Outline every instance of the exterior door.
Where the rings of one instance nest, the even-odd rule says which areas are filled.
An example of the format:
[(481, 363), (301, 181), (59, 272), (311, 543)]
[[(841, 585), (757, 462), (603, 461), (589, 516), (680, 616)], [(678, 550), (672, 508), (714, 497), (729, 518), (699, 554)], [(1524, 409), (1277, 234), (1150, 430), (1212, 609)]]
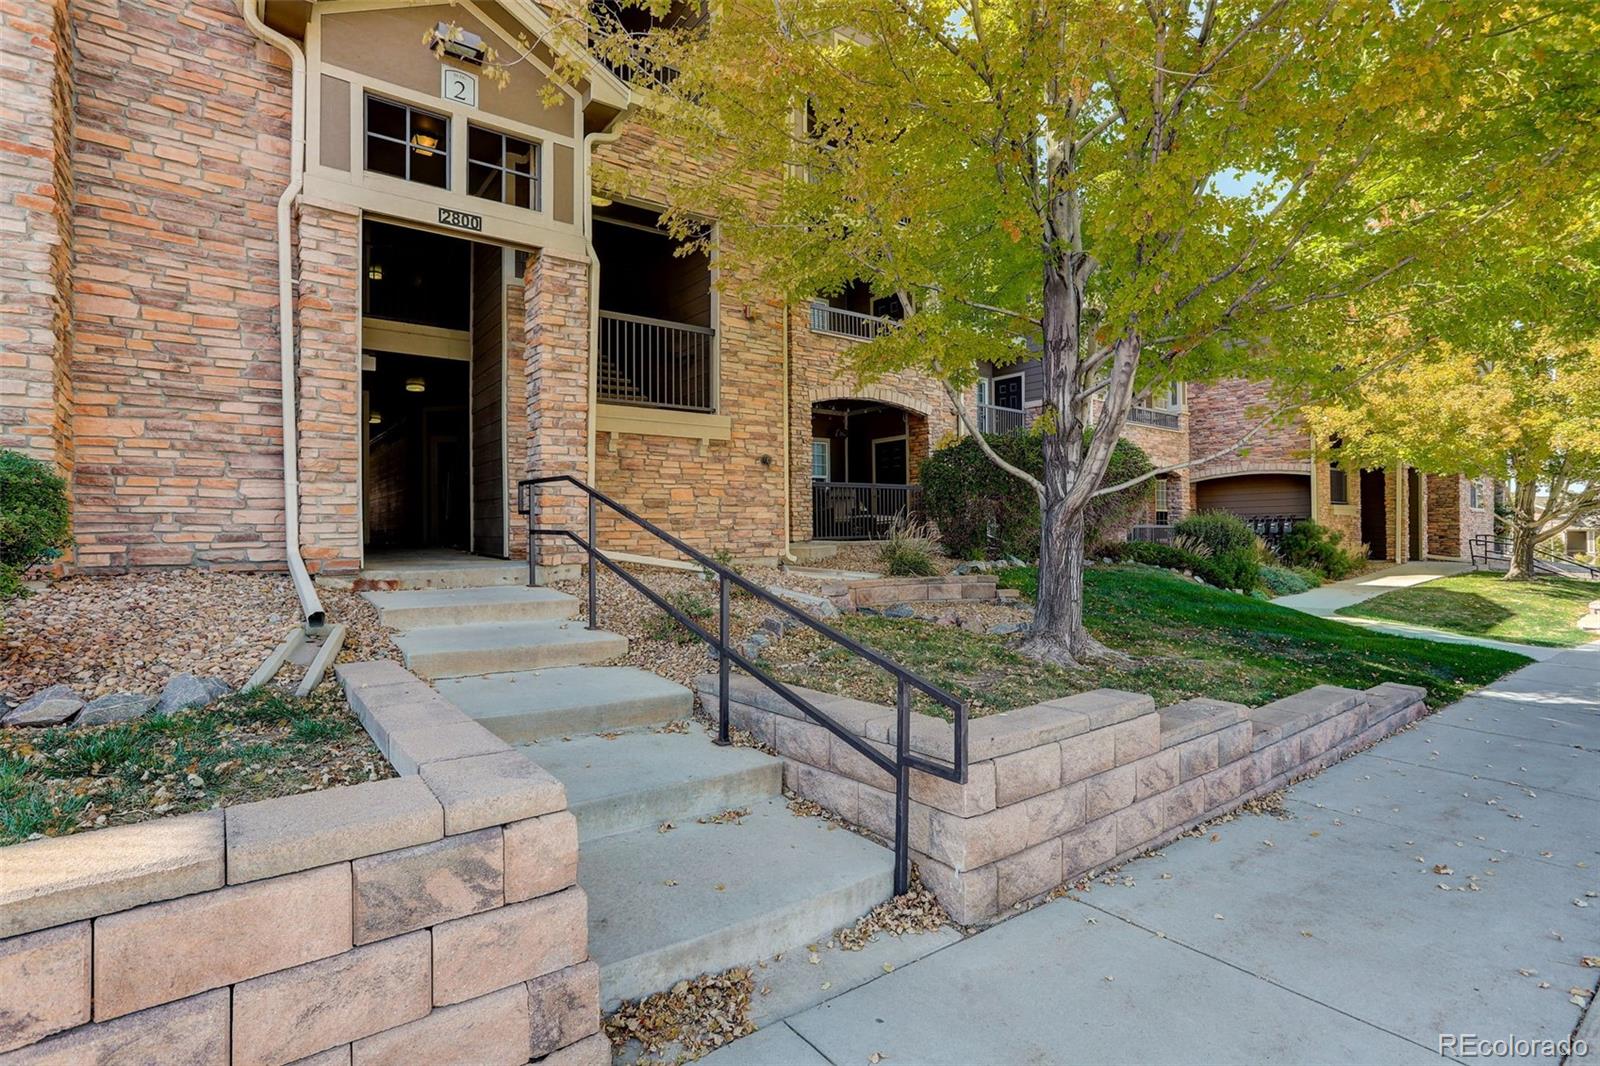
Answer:
[(1388, 549), (1387, 509), (1386, 502), (1386, 473), (1382, 470), (1370, 469), (1360, 471), (1361, 536), (1368, 549), (1368, 557), (1374, 559), (1387, 559)]
[(1407, 470), (1408, 520), (1408, 547), (1407, 558), (1414, 561), (1424, 559), (1424, 529), (1422, 517), (1424, 508), (1423, 491), (1423, 479), (1415, 467)]
[(906, 484), (908, 479), (907, 444), (905, 437), (874, 440), (872, 444), (873, 478), (874, 483), (900, 485)]
[(1023, 393), (1024, 378), (1020, 374), (1007, 377), (994, 379), (992, 384), (993, 396), (992, 404), (999, 408), (1011, 410), (1022, 410), (1024, 406)]

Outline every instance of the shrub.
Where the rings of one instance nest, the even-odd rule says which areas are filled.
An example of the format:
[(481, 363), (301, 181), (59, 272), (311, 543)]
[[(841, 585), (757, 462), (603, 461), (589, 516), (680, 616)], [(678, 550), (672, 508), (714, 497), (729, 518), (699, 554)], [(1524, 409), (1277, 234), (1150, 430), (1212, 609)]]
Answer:
[(1330, 580), (1340, 580), (1358, 571), (1365, 563), (1359, 556), (1341, 547), (1342, 534), (1313, 522), (1306, 521), (1297, 524), (1279, 540), (1278, 554), (1289, 567), (1309, 569)]
[(1198, 556), (1175, 545), (1149, 542), (1101, 543), (1092, 553), (1094, 557), (1133, 562), (1191, 573), (1209, 584), (1220, 588), (1246, 590), (1253, 588), (1258, 583), (1257, 564), (1252, 556), (1237, 551), (1210, 558)]
[[(1030, 486), (996, 466), (983, 452), (974, 438), (967, 436), (936, 450), (923, 464), (920, 476), (924, 514), (935, 526), (947, 553), (957, 558), (1012, 557), (1034, 561), (1038, 556), (1041, 519), (1037, 496)], [(1155, 488), (1150, 480), (1128, 489), (1092, 500), (1086, 511), (1086, 543), (1093, 544), (1110, 529), (1126, 522), (1149, 499)], [(986, 440), (1001, 458), (1039, 478), (1043, 469), (1043, 437), (1035, 431), (986, 436)], [(1153, 467), (1144, 451), (1128, 440), (1118, 440), (1102, 483), (1115, 484), (1149, 472)]]
[[(663, 611), (653, 615), (645, 625), (645, 636), (651, 639), (674, 642), (680, 644), (690, 644), (698, 637), (670, 615)], [(706, 599), (691, 591), (681, 590), (667, 594), (669, 603), (698, 624), (708, 622), (713, 616), (713, 609)]]
[(67, 542), (69, 533), (69, 515), (65, 481), (46, 464), (13, 451), (0, 451), (0, 603), (25, 594), (21, 576), (31, 567), (55, 557)]
[(1196, 540), (1208, 546), (1214, 557), (1231, 552), (1255, 552), (1258, 536), (1244, 520), (1233, 514), (1224, 511), (1210, 510), (1198, 512), (1180, 521), (1174, 528), (1176, 535)]
[(1291, 570), (1304, 581), (1306, 582), (1309, 588), (1318, 588), (1323, 582), (1323, 578), (1321, 574), (1316, 571), (1301, 567), (1292, 567)]
[(878, 550), (876, 558), (879, 565), (887, 576), (936, 576), (939, 572), (933, 560), (933, 533), (925, 523), (896, 519)]
[(1307, 591), (1312, 587), (1301, 575), (1292, 570), (1270, 565), (1260, 567), (1259, 576), (1262, 583), (1274, 596), (1291, 595)]

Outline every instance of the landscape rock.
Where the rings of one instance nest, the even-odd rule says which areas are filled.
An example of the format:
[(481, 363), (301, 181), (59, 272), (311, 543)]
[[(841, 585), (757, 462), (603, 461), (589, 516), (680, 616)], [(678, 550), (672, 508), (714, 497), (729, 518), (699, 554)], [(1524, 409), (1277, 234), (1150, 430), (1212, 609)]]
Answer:
[(42, 699), (31, 699), (5, 717), (4, 724), (11, 727), (40, 727), (60, 725), (73, 718), (84, 705), (82, 700), (73, 696)]
[(761, 621), (760, 628), (780, 638), (784, 636), (789, 624), (788, 620), (778, 615), (769, 615)]
[(147, 714), (157, 703), (156, 697), (138, 693), (115, 693), (96, 698), (87, 704), (74, 722), (75, 726), (81, 728), (131, 720)]
[(67, 698), (81, 699), (77, 692), (70, 686), (66, 684), (54, 684), (35, 692), (27, 699), (13, 709), (7, 716), (8, 720), (12, 716), (28, 712), (47, 700)]
[(915, 617), (915, 610), (908, 605), (904, 604), (898, 604), (886, 608), (883, 612), (884, 617), (896, 619), (906, 619)]
[(821, 618), (833, 618), (840, 614), (839, 610), (831, 601), (824, 597), (775, 585), (766, 587), (767, 592), (798, 606)]
[(992, 635), (1003, 636), (1025, 632), (1028, 627), (1025, 623), (1017, 622), (1005, 622), (990, 626), (987, 632)]
[(213, 675), (200, 678), (201, 682), (211, 693), (216, 700), (232, 694), (234, 690), (224, 678)]
[(168, 714), (191, 708), (202, 708), (214, 702), (216, 698), (211, 689), (201, 678), (186, 673), (174, 676), (163, 689), (156, 707), (157, 713)]

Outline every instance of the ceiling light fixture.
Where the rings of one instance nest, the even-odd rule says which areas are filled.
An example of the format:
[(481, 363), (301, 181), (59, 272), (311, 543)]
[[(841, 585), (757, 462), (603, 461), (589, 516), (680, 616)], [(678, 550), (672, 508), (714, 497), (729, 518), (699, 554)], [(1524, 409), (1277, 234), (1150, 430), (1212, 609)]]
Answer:
[(379, 281), (383, 280), (384, 275), (384, 271), (381, 264), (372, 264), (368, 266), (367, 273), (369, 280)]
[(371, 425), (377, 425), (381, 424), (383, 420), (380, 412), (375, 410), (369, 413), (368, 423)]
[(424, 393), (426, 386), (425, 379), (421, 377), (413, 377), (407, 379), (405, 383), (405, 390), (410, 393)]

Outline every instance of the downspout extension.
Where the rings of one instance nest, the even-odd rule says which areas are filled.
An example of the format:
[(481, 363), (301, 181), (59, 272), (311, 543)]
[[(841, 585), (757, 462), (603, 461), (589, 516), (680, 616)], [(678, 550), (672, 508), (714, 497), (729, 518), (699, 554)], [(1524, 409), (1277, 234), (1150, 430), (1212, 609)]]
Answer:
[(279, 317), (285, 512), (285, 543), (287, 563), (308, 634), (323, 629), (327, 618), (299, 549), (297, 415), (295, 396), (295, 358), (292, 244), (292, 210), (303, 186), (305, 135), (305, 60), (303, 51), (294, 41), (262, 23), (254, 0), (240, 0), (244, 21), (257, 37), (290, 57), (292, 70), (292, 108), (290, 150), (290, 180), (277, 202), (278, 247)]

